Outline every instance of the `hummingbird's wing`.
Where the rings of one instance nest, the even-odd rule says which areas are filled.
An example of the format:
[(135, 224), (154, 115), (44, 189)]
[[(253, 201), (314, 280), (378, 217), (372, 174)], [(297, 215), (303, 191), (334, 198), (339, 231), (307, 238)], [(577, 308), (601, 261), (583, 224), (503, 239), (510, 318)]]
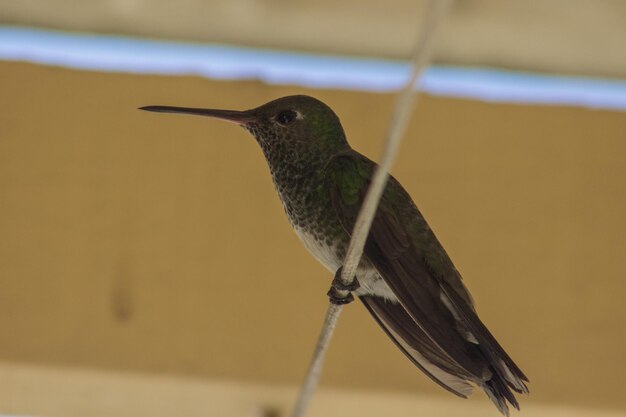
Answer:
[[(518, 405), (508, 387), (518, 392), (528, 392), (524, 382), (527, 378), (506, 353), (477, 316), (471, 297), (450, 259), (408, 194), (394, 178), (390, 177), (373, 222), (364, 250), (365, 255), (391, 289), (408, 316), (414, 321), (414, 328), (419, 329), (428, 337), (430, 344), (448, 359), (450, 369), (463, 369), (457, 376), (473, 381), (486, 389), (498, 407), (504, 412), (502, 405), (505, 397), (513, 406)], [(337, 155), (331, 160), (325, 170), (334, 211), (347, 233), (351, 232), (375, 168), (375, 163), (353, 151)], [(377, 314), (377, 320), (385, 320), (383, 315)], [(387, 318), (386, 323), (393, 327), (393, 322)]]

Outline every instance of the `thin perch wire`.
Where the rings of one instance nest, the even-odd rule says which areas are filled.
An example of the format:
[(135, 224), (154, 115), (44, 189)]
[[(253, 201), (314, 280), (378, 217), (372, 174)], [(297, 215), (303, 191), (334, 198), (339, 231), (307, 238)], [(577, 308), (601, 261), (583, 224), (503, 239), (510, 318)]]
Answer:
[[(385, 145), (378, 167), (375, 172), (361, 209), (357, 218), (343, 265), (341, 279), (344, 284), (350, 285), (355, 277), (369, 231), (392, 166), (408, 124), (419, 91), (416, 87), (416, 82), (430, 61), (432, 53), (434, 36), (438, 25), (445, 15), (453, 0), (429, 0), (420, 31), (417, 44), (411, 59), (412, 69), (411, 76), (398, 94), (385, 139)], [(306, 410), (320, 379), (324, 358), (343, 306), (331, 303), (330, 302), (307, 374), (290, 417), (304, 417)], [(338, 296), (348, 296), (348, 291), (337, 291)]]

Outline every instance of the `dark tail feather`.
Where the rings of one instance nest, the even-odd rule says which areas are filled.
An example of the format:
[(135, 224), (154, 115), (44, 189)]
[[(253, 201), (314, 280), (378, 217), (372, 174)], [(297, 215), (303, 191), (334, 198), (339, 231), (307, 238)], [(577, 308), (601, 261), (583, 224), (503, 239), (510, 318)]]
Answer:
[(475, 338), (478, 342), (476, 346), (481, 352), (492, 374), (490, 379), (477, 382), (502, 413), (508, 416), (508, 411), (507, 401), (515, 408), (519, 410), (519, 405), (511, 390), (520, 393), (528, 394), (529, 390), (524, 382), (528, 382), (528, 379), (501, 346), (477, 315), (471, 306), (461, 300), (456, 293), (448, 287), (444, 286), (445, 295), (451, 303), (453, 308), (460, 317), (464, 326)]
[[(470, 380), (482, 388), (502, 414), (509, 416), (509, 408), (507, 402), (519, 411), (519, 404), (511, 390), (519, 392), (529, 392), (521, 380), (527, 380), (507, 355), (501, 356), (499, 353), (504, 351), (476, 316), (479, 326), (474, 323), (472, 330), (480, 336), (478, 345), (468, 342), (467, 347), (472, 349), (483, 358), (491, 374), (489, 379), (485, 380), (470, 374), (462, 368), (437, 346), (431, 340), (415, 322), (400, 304), (391, 302), (378, 297), (365, 296), (360, 298), (367, 309), (385, 332), (402, 352), (421, 370), (435, 382), (447, 390), (465, 399), (471, 392)], [(482, 327), (478, 333), (478, 326)]]
[(458, 396), (465, 398), (472, 392), (472, 387), (467, 381), (469, 375), (438, 348), (415, 322), (400, 304), (390, 302), (379, 297), (372, 297), (362, 296), (360, 299), (373, 317), (398, 348), (408, 357), (411, 362), (441, 387)]
[(509, 417), (509, 409), (507, 404), (507, 400), (515, 409), (519, 410), (519, 404), (509, 388), (509, 384), (500, 377), (498, 373), (494, 372), (491, 379), (483, 383), (481, 387), (503, 415)]
[(498, 375), (503, 382), (516, 392), (521, 393), (528, 394), (529, 390), (524, 382), (530, 382), (526, 376), (505, 351), (469, 305), (463, 302), (454, 291), (444, 286), (445, 293), (457, 312), (461, 316), (466, 327), (477, 339), (479, 343), (479, 347), (488, 361), (491, 365), (493, 373)]

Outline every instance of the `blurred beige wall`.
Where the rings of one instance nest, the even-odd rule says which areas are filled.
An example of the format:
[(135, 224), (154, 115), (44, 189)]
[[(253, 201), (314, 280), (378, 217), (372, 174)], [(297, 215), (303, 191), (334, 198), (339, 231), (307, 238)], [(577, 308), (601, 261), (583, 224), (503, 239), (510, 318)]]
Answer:
[[(0, 361), (65, 367), (131, 371), (272, 384), (297, 384), (304, 374), (326, 306), (326, 291), (332, 277), (304, 251), (287, 223), (260, 151), (246, 131), (209, 119), (142, 113), (135, 108), (149, 103), (244, 109), (283, 95), (298, 93), (313, 94), (336, 109), (355, 148), (376, 159), (392, 103), (390, 95), (268, 86), (255, 82), (217, 82), (196, 78), (107, 74), (2, 62), (0, 66), (0, 232)], [(575, 108), (509, 105), (426, 97), (419, 104), (394, 172), (413, 196), (465, 278), (476, 299), (481, 317), (531, 379), (531, 397), (522, 399), (522, 406), (545, 403), (626, 411), (624, 346), (626, 314), (626, 219), (626, 113)], [(324, 386), (396, 391), (446, 398), (447, 394), (429, 381), (400, 354), (357, 303), (345, 310), (333, 341), (323, 382)]]

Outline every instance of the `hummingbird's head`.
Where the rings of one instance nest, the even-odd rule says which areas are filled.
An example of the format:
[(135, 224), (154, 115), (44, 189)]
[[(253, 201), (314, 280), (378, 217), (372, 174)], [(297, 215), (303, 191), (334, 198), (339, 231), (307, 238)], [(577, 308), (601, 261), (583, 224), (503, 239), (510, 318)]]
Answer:
[(248, 130), (257, 140), (269, 158), (268, 152), (274, 149), (289, 149), (289, 153), (304, 154), (302, 153), (333, 154), (348, 147), (344, 132), (338, 117), (326, 104), (312, 97), (303, 95), (296, 95), (279, 98), (253, 109), (242, 111), (190, 108), (166, 106), (149, 106), (140, 108), (144, 110), (158, 112), (191, 114), (212, 117), (236, 123)]

